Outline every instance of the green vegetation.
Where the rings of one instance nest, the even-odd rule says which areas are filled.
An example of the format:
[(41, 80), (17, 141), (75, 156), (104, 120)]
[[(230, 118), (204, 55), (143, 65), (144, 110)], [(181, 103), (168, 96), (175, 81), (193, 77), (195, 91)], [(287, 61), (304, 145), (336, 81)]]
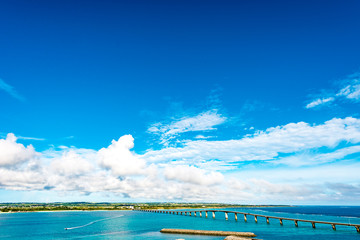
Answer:
[(76, 210), (80, 211), (103, 210), (123, 210), (146, 209), (185, 209), (194, 208), (198, 209), (205, 208), (222, 208), (245, 207), (270, 207), (270, 205), (240, 205), (232, 204), (210, 203), (105, 203), (75, 202), (70, 202), (62, 203), (0, 203), (0, 212), (20, 212), (43, 211), (67, 211)]

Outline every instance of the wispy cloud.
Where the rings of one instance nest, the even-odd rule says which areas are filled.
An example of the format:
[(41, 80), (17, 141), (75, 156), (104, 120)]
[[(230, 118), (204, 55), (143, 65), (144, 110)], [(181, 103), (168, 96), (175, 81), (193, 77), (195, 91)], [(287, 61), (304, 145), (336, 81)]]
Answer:
[[(16, 135), (16, 139), (25, 140), (30, 140), (39, 141), (43, 141), (47, 140), (45, 138), (31, 137), (22, 136)], [(6, 138), (7, 134), (3, 132), (0, 132), (0, 137)]]
[(12, 96), (13, 97), (21, 101), (25, 101), (25, 98), (18, 93), (17, 92), (14, 88), (14, 87), (8, 84), (0, 78), (0, 89), (4, 90), (6, 92)]
[(348, 99), (357, 101), (360, 100), (360, 73), (357, 73), (350, 76), (350, 79), (347, 80), (348, 84), (341, 89), (336, 95), (338, 97), (342, 96)]
[(360, 145), (356, 145), (354, 146), (346, 147), (338, 149), (337, 150), (326, 153), (310, 152), (303, 152), (286, 157), (281, 158), (277, 161), (273, 161), (276, 163), (286, 164), (286, 165), (295, 167), (306, 166), (317, 165), (327, 163), (331, 163), (337, 161), (342, 160), (350, 155), (355, 154), (359, 154), (360, 152)]
[(40, 141), (44, 141), (47, 139), (43, 138), (29, 137), (21, 136), (17, 136), (18, 139), (25, 140), (29, 140)]
[(307, 104), (306, 107), (307, 109), (312, 108), (329, 103), (335, 100), (335, 98), (333, 97), (330, 97), (326, 98), (319, 98)]
[(351, 143), (355, 144), (360, 142), (360, 119), (350, 117), (342, 119), (335, 118), (318, 125), (313, 125), (304, 122), (290, 123), (283, 126), (278, 126), (269, 128), (264, 131), (258, 131), (255, 133), (239, 139), (219, 141), (187, 141), (183, 147), (170, 147), (155, 151), (149, 151), (144, 155), (149, 161), (158, 162), (175, 160), (179, 159), (186, 160), (190, 163), (194, 161), (205, 161), (217, 159), (226, 162), (273, 161), (277, 159), (280, 154), (288, 154), (311, 149), (315, 149), (323, 147), (328, 148), (334, 148), (341, 142)]
[(359, 72), (348, 76), (347, 78), (341, 81), (341, 85), (340, 89), (336, 90), (337, 93), (329, 94), (327, 92), (326, 96), (321, 96), (315, 99), (308, 103), (308, 104), (304, 107), (308, 109), (326, 105), (337, 100), (342, 98), (348, 100), (354, 101), (356, 102), (360, 100), (360, 74)]
[(152, 125), (148, 130), (149, 133), (160, 135), (161, 143), (166, 144), (172, 139), (176, 136), (182, 133), (189, 132), (209, 131), (216, 130), (215, 126), (219, 125), (225, 122), (227, 118), (218, 113), (215, 109), (210, 111), (203, 112), (195, 116), (188, 116), (178, 119), (166, 124), (160, 122)]

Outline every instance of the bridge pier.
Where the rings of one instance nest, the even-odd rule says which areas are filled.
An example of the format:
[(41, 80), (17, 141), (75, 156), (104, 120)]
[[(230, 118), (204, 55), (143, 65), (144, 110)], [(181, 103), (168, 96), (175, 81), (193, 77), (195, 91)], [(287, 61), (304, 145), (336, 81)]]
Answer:
[[(198, 211), (186, 211), (160, 210), (156, 209), (152, 210), (146, 209), (136, 209), (137, 211), (157, 213), (161, 213), (177, 215), (187, 215), (192, 216), (193, 213), (195, 217), (198, 216), (202, 217), (203, 216), (203, 212), (205, 212), (205, 216), (207, 219), (208, 215), (208, 212), (211, 212), (212, 214), (213, 219), (215, 219), (215, 213), (218, 212), (223, 212), (225, 215), (225, 219), (228, 220), (228, 214), (230, 213), (234, 213), (235, 221), (239, 220), (238, 219), (238, 214), (243, 214), (244, 216), (244, 221), (247, 222), (247, 215), (255, 216), (254, 217), (255, 223), (258, 223), (258, 217), (263, 217), (266, 219), (266, 223), (270, 225), (270, 218), (275, 219), (279, 219), (280, 225), (283, 226), (283, 222), (284, 218), (276, 217), (277, 216), (256, 215), (252, 213), (239, 212), (222, 210), (214, 210), (206, 211), (208, 210)], [(298, 227), (298, 222), (305, 222), (309, 223), (310, 222), (312, 226), (312, 228), (316, 229), (316, 223), (322, 224), (326, 224), (331, 225), (333, 230), (336, 231), (336, 225), (345, 226), (350, 226), (355, 227), (357, 232), (360, 233), (360, 224), (349, 224), (338, 222), (329, 222), (309, 220), (296, 219), (292, 218), (285, 218), (285, 220), (294, 221), (295, 225), (295, 227)]]

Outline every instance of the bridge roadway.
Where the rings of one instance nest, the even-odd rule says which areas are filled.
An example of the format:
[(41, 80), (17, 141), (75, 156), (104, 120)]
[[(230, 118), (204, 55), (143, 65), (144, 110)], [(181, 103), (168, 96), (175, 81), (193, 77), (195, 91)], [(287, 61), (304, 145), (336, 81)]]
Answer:
[(262, 217), (265, 218), (267, 223), (270, 224), (269, 219), (278, 219), (281, 225), (283, 225), (283, 220), (294, 221), (296, 227), (298, 227), (298, 222), (304, 222), (311, 223), (313, 228), (315, 228), (315, 224), (327, 224), (331, 225), (333, 230), (336, 230), (336, 225), (343, 226), (348, 226), (355, 227), (357, 232), (360, 233), (360, 224), (341, 223), (337, 222), (318, 221), (314, 220), (310, 220), (290, 218), (282, 217), (270, 216), (259, 214), (240, 212), (236, 211), (220, 210), (190, 210), (192, 211), (186, 210), (144, 210), (140, 209), (139, 211), (159, 213), (174, 214), (179, 215), (187, 215), (192, 216), (192, 214), (196, 217), (198, 212), (200, 217), (202, 217), (202, 213), (205, 212), (205, 217), (208, 217), (208, 212), (212, 212), (212, 217), (215, 218), (215, 213), (218, 212), (225, 213), (225, 219), (228, 220), (228, 213), (233, 213), (235, 217), (236, 222), (238, 219), (237, 215), (239, 214), (244, 216), (244, 220), (247, 221), (247, 216), (254, 216), (254, 219), (257, 224), (258, 220), (258, 217)]

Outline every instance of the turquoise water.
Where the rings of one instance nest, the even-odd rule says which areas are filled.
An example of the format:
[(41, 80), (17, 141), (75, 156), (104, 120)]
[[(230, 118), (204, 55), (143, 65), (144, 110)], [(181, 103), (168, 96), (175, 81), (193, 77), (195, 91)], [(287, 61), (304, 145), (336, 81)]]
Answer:
[[(238, 215), (239, 220), (235, 222), (233, 214), (229, 214), (229, 220), (224, 220), (224, 213), (217, 213), (215, 219), (202, 217), (187, 216), (131, 211), (78, 211), (76, 212), (45, 212), (23, 213), (8, 213), (0, 214), (0, 239), (28, 239), (32, 240), (51, 239), (180, 239), (224, 239), (224, 237), (213, 237), (169, 234), (160, 234), (160, 228), (176, 228), (210, 230), (239, 231), (248, 231), (257, 234), (257, 238), (266, 240), (275, 239), (304, 239), (308, 240), (312, 239), (323, 240), (341, 239), (345, 240), (360, 239), (360, 235), (354, 227), (345, 227), (337, 226), (337, 230), (333, 231), (330, 225), (316, 224), (316, 230), (312, 228), (310, 223), (300, 223), (298, 228), (294, 227), (294, 222), (285, 221), (282, 227), (277, 220), (270, 220), (270, 224), (266, 224), (265, 219), (259, 218), (256, 224), (253, 217), (248, 216), (248, 222), (244, 222), (242, 215)], [(267, 215), (306, 219), (340, 222), (360, 224), (360, 207), (327, 207), (308, 207), (280, 208), (266, 208), (254, 209), (244, 208), (230, 209), (237, 211), (257, 213)], [(73, 228), (66, 231), (65, 228)]]

